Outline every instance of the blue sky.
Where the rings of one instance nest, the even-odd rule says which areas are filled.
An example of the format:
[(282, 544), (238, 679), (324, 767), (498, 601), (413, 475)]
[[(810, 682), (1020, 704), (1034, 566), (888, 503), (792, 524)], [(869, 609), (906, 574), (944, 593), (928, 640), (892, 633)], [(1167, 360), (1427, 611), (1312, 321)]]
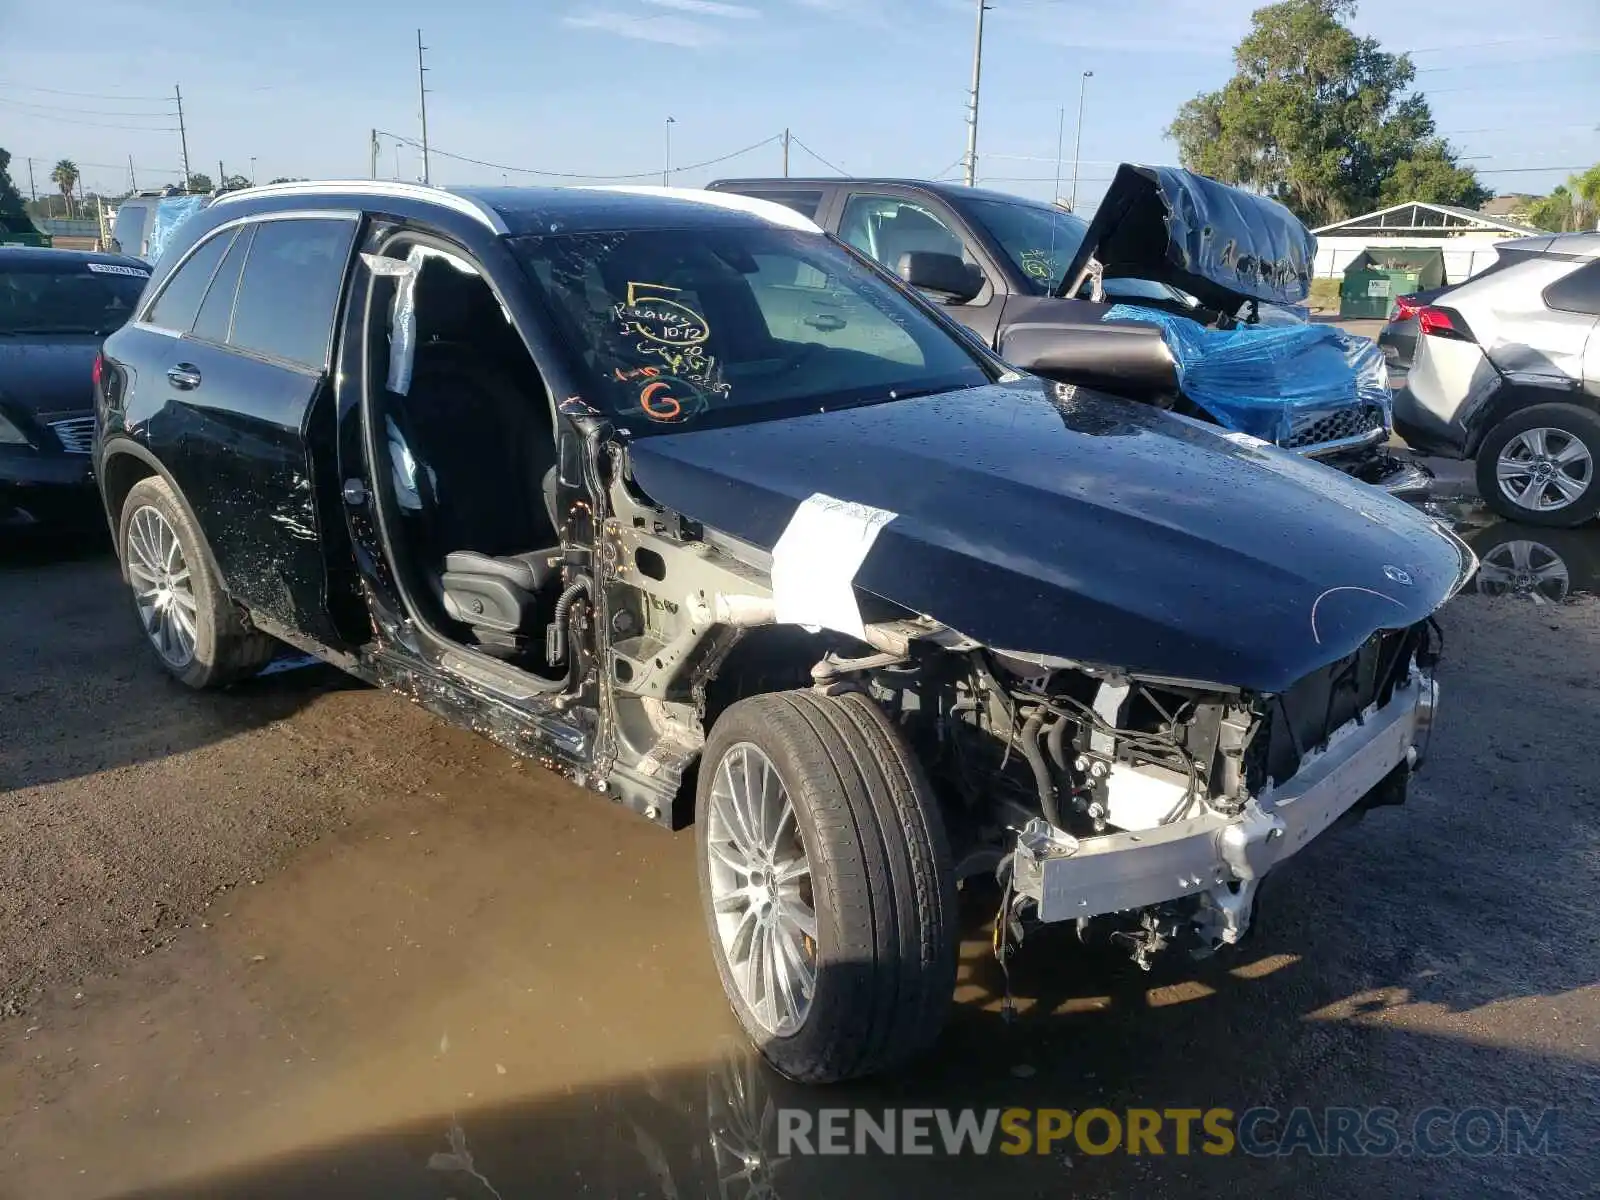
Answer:
[[(851, 174), (953, 175), (965, 145), (964, 115), (972, 52), (974, 0), (461, 0), (454, 4), (320, 0), (76, 0), (68, 23), (49, 6), (0, 0), (0, 143), (13, 153), (12, 175), (26, 193), (28, 156), (41, 186), (57, 158), (75, 158), (91, 188), (125, 188), (130, 153), (143, 186), (176, 178), (180, 155), (166, 96), (183, 85), (191, 166), (259, 176), (364, 177), (370, 127), (417, 137), (415, 29), (422, 26), (428, 49), (430, 142), (439, 149), (505, 165), (598, 175), (661, 171), (666, 117), (671, 116), (673, 163), (696, 163), (775, 136), (787, 125), (804, 145)], [(993, 186), (1045, 198), (1053, 190), (1059, 109), (1066, 107), (1066, 174), (1070, 169), (1080, 73), (1091, 69), (1082, 141), (1080, 197), (1091, 206), (1117, 161), (1175, 161), (1162, 130), (1185, 98), (1223, 82), (1254, 4), (1240, 0), (993, 0), (986, 31), (979, 174)], [(1404, 5), (1367, 0), (1357, 25), (1392, 49), (1412, 49), (1440, 126), (1497, 191), (1545, 191), (1574, 168), (1600, 160), (1600, 6), (1592, 0), (1470, 0)], [(771, 144), (718, 166), (675, 174), (674, 183), (694, 186), (719, 175), (778, 174), (781, 151)], [(435, 183), (502, 182), (501, 170), (436, 157)], [(419, 155), (402, 146), (398, 173), (419, 178)], [(829, 171), (795, 146), (794, 173)], [(394, 143), (384, 138), (380, 174), (396, 175)], [(510, 182), (537, 182), (539, 177), (508, 172)]]

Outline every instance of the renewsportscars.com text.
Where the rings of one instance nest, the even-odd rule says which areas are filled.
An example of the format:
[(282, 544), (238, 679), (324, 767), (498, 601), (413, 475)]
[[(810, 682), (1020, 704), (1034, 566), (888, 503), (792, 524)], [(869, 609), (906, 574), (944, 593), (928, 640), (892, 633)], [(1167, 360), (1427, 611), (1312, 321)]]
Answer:
[(779, 1109), (777, 1126), (779, 1155), (1045, 1155), (1066, 1151), (1095, 1155), (1222, 1155), (1331, 1157), (1552, 1155), (1558, 1113), (1553, 1109), (1429, 1107), (1408, 1115), (1388, 1107), (1268, 1108), (1180, 1108), (1072, 1109), (1047, 1108), (969, 1109)]

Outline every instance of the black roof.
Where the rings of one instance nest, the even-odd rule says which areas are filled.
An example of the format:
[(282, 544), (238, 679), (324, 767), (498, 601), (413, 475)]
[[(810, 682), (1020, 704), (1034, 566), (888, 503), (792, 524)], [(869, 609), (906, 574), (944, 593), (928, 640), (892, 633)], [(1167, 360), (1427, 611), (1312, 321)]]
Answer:
[(132, 267), (144, 273), (149, 273), (149, 265), (136, 258), (118, 254), (66, 249), (13, 246), (0, 246), (0, 265), (14, 269), (50, 270), (77, 264), (82, 265), (94, 263)]

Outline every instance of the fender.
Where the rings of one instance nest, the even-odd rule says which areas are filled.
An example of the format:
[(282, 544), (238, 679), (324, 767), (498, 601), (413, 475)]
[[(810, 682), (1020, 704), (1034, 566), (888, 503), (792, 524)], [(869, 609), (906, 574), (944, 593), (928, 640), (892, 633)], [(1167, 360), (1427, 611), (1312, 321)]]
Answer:
[[(120, 538), (121, 509), (128, 491), (141, 479), (151, 474), (158, 475), (166, 482), (199, 538), (206, 565), (232, 599), (231, 594), (196, 513), (169, 470), (147, 447), (125, 435), (110, 435), (105, 441), (98, 458), (95, 474), (108, 520), (122, 578), (126, 583), (127, 575)], [(131, 479), (118, 497), (115, 509), (109, 491), (111, 478), (118, 469), (115, 465), (117, 458), (132, 458), (148, 469)]]

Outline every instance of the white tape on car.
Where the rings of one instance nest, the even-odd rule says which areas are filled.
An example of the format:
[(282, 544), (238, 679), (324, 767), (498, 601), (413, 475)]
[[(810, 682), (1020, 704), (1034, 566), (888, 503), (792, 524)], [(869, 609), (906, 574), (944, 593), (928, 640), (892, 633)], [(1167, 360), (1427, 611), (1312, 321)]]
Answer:
[(828, 628), (864, 639), (865, 633), (853, 590), (853, 579), (882, 528), (898, 515), (892, 512), (818, 493), (809, 497), (798, 508), (772, 552), (771, 580), (777, 622)]

